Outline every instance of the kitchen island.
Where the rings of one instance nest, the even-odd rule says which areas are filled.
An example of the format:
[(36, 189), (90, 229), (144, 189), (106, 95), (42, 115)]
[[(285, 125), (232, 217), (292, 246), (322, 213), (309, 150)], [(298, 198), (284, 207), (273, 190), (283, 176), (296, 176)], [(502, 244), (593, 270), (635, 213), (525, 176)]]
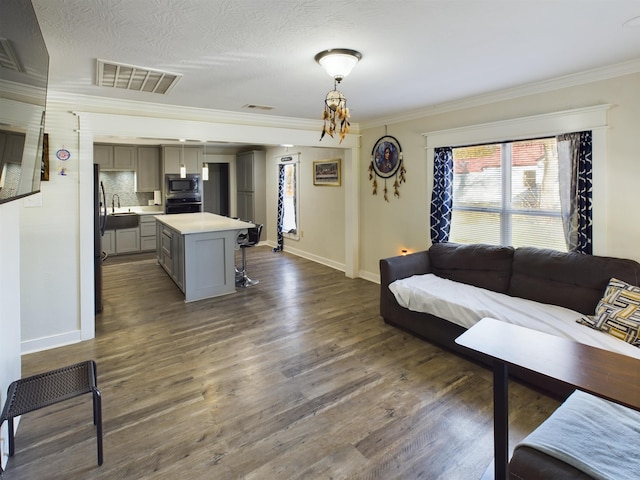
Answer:
[(157, 233), (157, 259), (159, 263), (185, 295), (185, 301), (189, 302), (227, 294), (235, 292), (235, 251), (238, 247), (237, 236), (246, 232), (253, 224), (205, 212), (155, 216)]

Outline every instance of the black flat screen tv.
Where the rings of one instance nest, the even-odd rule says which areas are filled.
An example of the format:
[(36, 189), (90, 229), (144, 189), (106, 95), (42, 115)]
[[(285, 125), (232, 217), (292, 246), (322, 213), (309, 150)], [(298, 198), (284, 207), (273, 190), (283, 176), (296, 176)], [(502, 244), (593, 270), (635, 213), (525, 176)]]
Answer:
[(49, 57), (31, 0), (0, 0), (0, 203), (8, 202), (40, 191), (40, 184), (43, 173), (43, 162), (44, 124), (48, 78)]

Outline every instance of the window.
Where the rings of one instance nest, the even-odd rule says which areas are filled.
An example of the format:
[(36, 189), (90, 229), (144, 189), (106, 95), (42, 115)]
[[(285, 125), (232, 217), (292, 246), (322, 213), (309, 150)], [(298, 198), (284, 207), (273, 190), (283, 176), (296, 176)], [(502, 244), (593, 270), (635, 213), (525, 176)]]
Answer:
[(558, 165), (557, 142), (555, 137), (522, 141), (497, 143), (453, 148), (453, 204), (451, 218), (450, 241), (461, 243), (482, 243), (518, 246), (532, 246), (550, 248), (562, 251), (567, 251), (561, 213)]
[(277, 207), (278, 211), (277, 228), (277, 245), (273, 251), (282, 251), (284, 244), (284, 238), (299, 240), (299, 219), (298, 210), (299, 188), (298, 176), (299, 154), (277, 156), (278, 166), (278, 203)]
[(297, 190), (296, 167), (296, 163), (288, 163), (283, 165), (284, 169), (283, 208), (283, 217), (281, 229), (282, 232), (297, 235), (297, 214), (296, 210), (297, 200)]

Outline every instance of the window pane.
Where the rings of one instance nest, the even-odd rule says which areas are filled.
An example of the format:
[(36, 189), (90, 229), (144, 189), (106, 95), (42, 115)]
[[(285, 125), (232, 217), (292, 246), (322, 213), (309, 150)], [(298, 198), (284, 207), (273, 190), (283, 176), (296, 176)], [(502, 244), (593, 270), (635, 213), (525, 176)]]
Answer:
[(484, 243), (501, 245), (546, 247), (566, 251), (560, 212), (557, 145), (555, 137), (515, 142), (454, 148), (453, 208), (450, 240), (459, 243)]
[(501, 169), (502, 148), (500, 144), (487, 145), (457, 148), (453, 149), (454, 169), (453, 194), (453, 207), (483, 207), (500, 208), (502, 202)]
[(284, 166), (284, 187), (283, 210), (283, 218), (282, 231), (286, 233), (297, 233), (297, 223), (296, 200), (297, 187), (296, 168), (296, 164), (291, 163)]
[(511, 208), (518, 209), (560, 212), (560, 202), (558, 180), (558, 165), (557, 146), (555, 137), (521, 142), (513, 142), (512, 147)]
[(479, 212), (456, 210), (452, 216), (452, 223), (450, 233), (450, 241), (457, 243), (483, 243), (495, 245), (500, 245), (500, 215), (496, 213)]
[(567, 249), (563, 234), (562, 222), (560, 217), (555, 217), (524, 215), (512, 215), (512, 240), (511, 245), (515, 247), (528, 246), (535, 246), (541, 248), (549, 248), (566, 252)]

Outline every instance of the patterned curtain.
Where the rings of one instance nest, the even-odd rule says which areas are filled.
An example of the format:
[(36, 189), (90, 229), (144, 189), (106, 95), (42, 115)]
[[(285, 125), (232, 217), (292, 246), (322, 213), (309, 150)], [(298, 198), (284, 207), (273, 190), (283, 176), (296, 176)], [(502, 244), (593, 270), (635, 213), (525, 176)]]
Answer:
[(558, 147), (559, 175), (559, 182), (562, 220), (566, 243), (569, 251), (587, 254), (592, 254), (592, 131), (586, 131), (561, 135), (557, 137)]
[(431, 204), (430, 219), (430, 224), (431, 240), (432, 244), (447, 242), (449, 237), (450, 230), (453, 198), (453, 151), (451, 147), (441, 147), (434, 150), (434, 179)]
[(277, 246), (273, 248), (273, 252), (279, 252), (283, 251), (284, 244), (282, 232), (284, 215), (284, 205), (285, 171), (285, 165), (281, 164), (279, 166), (278, 193), (277, 218)]

